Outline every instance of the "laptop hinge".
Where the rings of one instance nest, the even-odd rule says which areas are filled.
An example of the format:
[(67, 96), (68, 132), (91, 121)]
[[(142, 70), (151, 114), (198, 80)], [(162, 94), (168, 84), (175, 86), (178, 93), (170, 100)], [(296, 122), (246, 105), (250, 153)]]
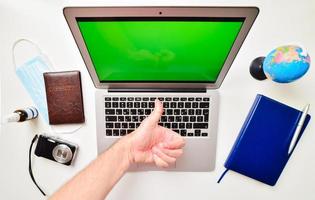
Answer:
[(152, 93), (152, 92), (156, 93), (160, 92), (175, 93), (206, 93), (206, 88), (110, 88), (109, 87), (108, 92), (124, 92), (128, 93), (133, 92), (147, 92)]

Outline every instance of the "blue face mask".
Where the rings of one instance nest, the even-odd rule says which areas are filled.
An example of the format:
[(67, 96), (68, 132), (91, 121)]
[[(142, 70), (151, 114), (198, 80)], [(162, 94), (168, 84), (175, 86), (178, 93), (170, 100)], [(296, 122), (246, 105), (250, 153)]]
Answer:
[(46, 60), (44, 56), (40, 55), (39, 55), (21, 65), (16, 68), (16, 73), (23, 85), (27, 91), (39, 112), (45, 121), (48, 123), (48, 113), (46, 99), (45, 86), (44, 84), (43, 73), (51, 71), (50, 66), (46, 63), (45, 59)]

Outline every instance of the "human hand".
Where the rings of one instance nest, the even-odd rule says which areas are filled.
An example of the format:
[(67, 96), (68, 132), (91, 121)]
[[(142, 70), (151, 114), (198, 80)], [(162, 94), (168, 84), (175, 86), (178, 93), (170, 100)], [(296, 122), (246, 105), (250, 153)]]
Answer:
[(171, 164), (175, 163), (176, 159), (177, 158), (182, 155), (185, 142), (183, 138), (177, 133), (167, 128), (158, 125), (159, 120), (163, 113), (163, 105), (157, 98), (155, 101), (155, 107), (153, 111), (141, 124), (134, 132), (130, 134), (130, 148), (131, 162), (140, 163), (155, 163), (156, 166), (164, 168), (169, 166)]

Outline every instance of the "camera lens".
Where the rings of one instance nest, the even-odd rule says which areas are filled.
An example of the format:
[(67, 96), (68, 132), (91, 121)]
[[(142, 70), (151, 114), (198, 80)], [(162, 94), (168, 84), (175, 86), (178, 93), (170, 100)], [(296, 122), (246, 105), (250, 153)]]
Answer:
[(71, 150), (67, 145), (63, 144), (60, 144), (55, 147), (54, 148), (52, 154), (54, 159), (58, 162), (64, 164), (64, 163), (68, 163), (72, 159), (73, 155)]
[(160, 11), (159, 14), (160, 15), (163, 13)]

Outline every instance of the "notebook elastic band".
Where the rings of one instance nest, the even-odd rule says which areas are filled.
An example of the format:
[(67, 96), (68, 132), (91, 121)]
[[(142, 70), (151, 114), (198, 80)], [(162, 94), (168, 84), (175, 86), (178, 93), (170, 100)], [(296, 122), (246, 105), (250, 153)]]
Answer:
[(225, 175), (229, 170), (230, 169), (226, 169), (222, 174), (218, 180), (217, 183), (220, 183), (223, 178)]

